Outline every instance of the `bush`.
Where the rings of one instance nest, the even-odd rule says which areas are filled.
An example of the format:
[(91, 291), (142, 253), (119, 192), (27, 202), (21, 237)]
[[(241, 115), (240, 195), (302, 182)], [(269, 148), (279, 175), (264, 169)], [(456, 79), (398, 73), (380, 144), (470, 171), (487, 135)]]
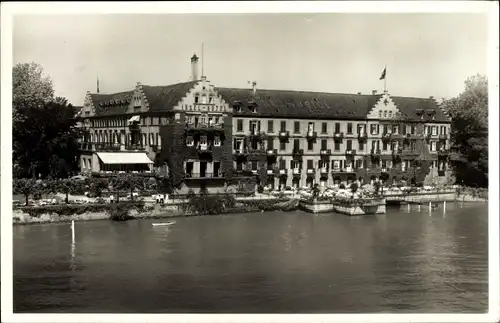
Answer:
[(340, 189), (345, 189), (346, 188), (344, 184), (342, 182), (339, 186)]
[(70, 204), (54, 205), (30, 207), (23, 207), (19, 208), (24, 212), (27, 213), (32, 217), (38, 217), (43, 214), (48, 213), (55, 213), (61, 216), (66, 216), (77, 215), (82, 214), (88, 212), (103, 212), (110, 211), (117, 207), (122, 207), (128, 209), (134, 209), (141, 210), (145, 207), (143, 202), (121, 202), (114, 204)]
[(264, 191), (264, 187), (261, 185), (259, 185), (257, 191), (259, 193), (263, 193)]
[(110, 215), (109, 219), (113, 221), (126, 221), (134, 218), (129, 213), (130, 210), (126, 205), (118, 203), (119, 204), (113, 204), (113, 205), (109, 211)]
[(184, 210), (192, 214), (201, 215), (215, 215), (219, 214), (224, 213), (230, 208), (234, 208), (236, 204), (236, 200), (234, 196), (230, 195), (214, 195), (202, 194), (200, 195), (191, 195), (189, 198), (189, 203), (186, 205), (184, 205)]

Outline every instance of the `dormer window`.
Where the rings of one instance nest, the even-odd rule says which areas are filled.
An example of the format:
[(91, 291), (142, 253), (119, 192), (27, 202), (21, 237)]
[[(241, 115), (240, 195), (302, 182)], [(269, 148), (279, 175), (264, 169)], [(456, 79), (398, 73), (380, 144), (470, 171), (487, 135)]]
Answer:
[(250, 106), (250, 110), (252, 113), (256, 113), (257, 111), (257, 107), (255, 106)]
[(239, 105), (235, 105), (233, 106), (234, 112), (239, 112), (237, 113), (241, 112), (241, 106)]
[(199, 97), (197, 94), (194, 99), (194, 103), (197, 104), (199, 101)]
[(136, 108), (141, 106), (141, 104), (140, 97), (136, 96), (134, 98), (134, 107)]
[(208, 100), (209, 104), (211, 104), (213, 103), (213, 97), (211, 96), (209, 96), (209, 102)]
[(201, 102), (202, 104), (206, 104), (207, 102), (207, 97), (204, 93), (201, 97)]
[(384, 114), (384, 118), (387, 118), (387, 111), (385, 110), (383, 114)]

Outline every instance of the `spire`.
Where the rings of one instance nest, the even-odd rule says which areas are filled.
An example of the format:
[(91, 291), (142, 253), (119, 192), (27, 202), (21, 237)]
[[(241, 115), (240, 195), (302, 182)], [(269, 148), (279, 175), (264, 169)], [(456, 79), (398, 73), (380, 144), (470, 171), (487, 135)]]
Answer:
[(99, 78), (97, 74), (97, 88), (96, 89), (98, 94), (100, 92), (99, 85)]

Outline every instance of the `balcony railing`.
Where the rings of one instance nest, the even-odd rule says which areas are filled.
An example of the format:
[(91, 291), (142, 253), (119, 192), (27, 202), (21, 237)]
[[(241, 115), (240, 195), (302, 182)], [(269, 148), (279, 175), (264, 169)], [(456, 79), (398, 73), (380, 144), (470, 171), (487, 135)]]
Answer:
[(289, 138), (290, 136), (290, 135), (289, 131), (280, 131), (279, 134), (279, 138), (283, 140), (285, 140)]
[(320, 169), (320, 173), (323, 174), (327, 174), (329, 171), (330, 170), (326, 167), (321, 167)]
[(207, 172), (203, 173), (198, 173), (186, 172), (185, 178), (188, 179), (208, 179), (212, 178), (219, 179), (223, 179), (224, 177), (222, 172), (215, 172), (211, 173)]
[(293, 149), (292, 154), (294, 156), (302, 156), (304, 152), (303, 149)]
[(212, 149), (212, 145), (208, 144), (203, 144), (205, 145), (200, 144), (196, 146), (196, 149), (198, 153), (211, 153)]
[(335, 133), (334, 134), (334, 140), (337, 141), (342, 141), (342, 140), (344, 137), (344, 133), (342, 132), (337, 132)]
[(368, 135), (366, 131), (362, 132), (359, 132), (358, 135), (358, 140), (362, 141), (366, 141), (368, 137)]
[(391, 140), (392, 136), (392, 133), (383, 133), (382, 138), (383, 141), (386, 141)]
[(279, 169), (279, 175), (287, 175), (287, 170), (285, 169)]
[(312, 131), (308, 131), (306, 135), (307, 139), (312, 140), (316, 139), (317, 137), (317, 132)]
[(266, 152), (268, 156), (276, 156), (277, 154), (277, 149), (267, 149)]
[(315, 174), (315, 172), (316, 170), (312, 168), (309, 168), (306, 170), (307, 174)]
[(346, 167), (342, 168), (332, 168), (331, 172), (334, 173), (339, 173), (352, 172), (355, 170), (351, 167)]
[(208, 123), (200, 122), (198, 123), (186, 123), (186, 129), (189, 130), (223, 130), (224, 128), (224, 124), (222, 123)]
[(245, 156), (248, 154), (248, 150), (244, 148), (240, 148), (242, 149), (237, 149), (233, 151), (234, 156), (238, 157)]
[(448, 139), (448, 135), (444, 134), (440, 134), (439, 136), (439, 140), (447, 140)]
[(348, 149), (345, 151), (345, 155), (348, 156), (355, 156), (356, 154), (356, 150)]
[(145, 150), (145, 146), (144, 146), (140, 144), (129, 144), (125, 146), (125, 149), (128, 150)]
[(448, 157), (450, 153), (450, 151), (446, 149), (441, 149), (436, 153), (438, 153), (438, 157)]
[(329, 149), (324, 149), (320, 150), (320, 155), (323, 156), (330, 156), (331, 154), (331, 150)]
[(275, 170), (273, 169), (267, 169), (267, 175), (274, 175), (275, 174)]
[(299, 168), (293, 168), (292, 170), (292, 174), (295, 175), (300, 175), (301, 173), (301, 169)]

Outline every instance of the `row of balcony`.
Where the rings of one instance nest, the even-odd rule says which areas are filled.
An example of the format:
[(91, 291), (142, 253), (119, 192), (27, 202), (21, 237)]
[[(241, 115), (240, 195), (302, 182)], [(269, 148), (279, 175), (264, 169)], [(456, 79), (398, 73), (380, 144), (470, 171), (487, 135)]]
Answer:
[[(421, 135), (413, 134), (388, 133), (387, 133), (382, 133), (382, 139), (392, 140), (405, 139), (418, 139), (422, 137)], [(433, 135), (429, 133), (425, 135), (424, 134), (424, 138), (429, 139), (435, 137), (440, 140), (447, 140), (449, 139), (448, 135), (444, 134)], [(290, 131), (280, 131), (277, 136), (281, 139), (288, 139), (290, 136)], [(318, 137), (317, 132), (313, 131), (308, 131), (306, 134), (306, 138), (311, 139), (315, 139)], [(364, 140), (368, 139), (368, 132), (361, 132), (356, 134), (359, 140)], [(335, 140), (342, 140), (345, 136), (343, 132), (337, 132), (332, 135)], [(256, 135), (252, 130), (249, 135)]]
[[(102, 142), (96, 143), (88, 142), (80, 143), (80, 149), (84, 151), (112, 151), (135, 150), (145, 150), (147, 146), (140, 144), (134, 144), (126, 143), (128, 144), (114, 143), (108, 143)], [(158, 151), (158, 145), (149, 145), (154, 151)]]
[(185, 126), (187, 130), (192, 131), (198, 130), (203, 131), (211, 131), (209, 130), (218, 131), (223, 131), (224, 129), (224, 124), (219, 122), (220, 123), (218, 123), (217, 123), (197, 122), (199, 123), (186, 123)]
[[(291, 174), (293, 176), (300, 176), (304, 174), (309, 175), (314, 175), (318, 173), (322, 175), (326, 175), (330, 173), (334, 174), (347, 173), (354, 173), (360, 170), (372, 171), (377, 172), (385, 173), (389, 172), (390, 168), (379, 168), (381, 167), (371, 169), (367, 168), (358, 168), (352, 167), (338, 168), (322, 167), (318, 169), (312, 168), (308, 168), (304, 170), (300, 168), (286, 169), (272, 168), (266, 170), (267, 175), (274, 176), (287, 176)], [(397, 169), (402, 171), (406, 171), (406, 168), (403, 164), (402, 166), (391, 169)], [(257, 174), (258, 170), (251, 171)]]

